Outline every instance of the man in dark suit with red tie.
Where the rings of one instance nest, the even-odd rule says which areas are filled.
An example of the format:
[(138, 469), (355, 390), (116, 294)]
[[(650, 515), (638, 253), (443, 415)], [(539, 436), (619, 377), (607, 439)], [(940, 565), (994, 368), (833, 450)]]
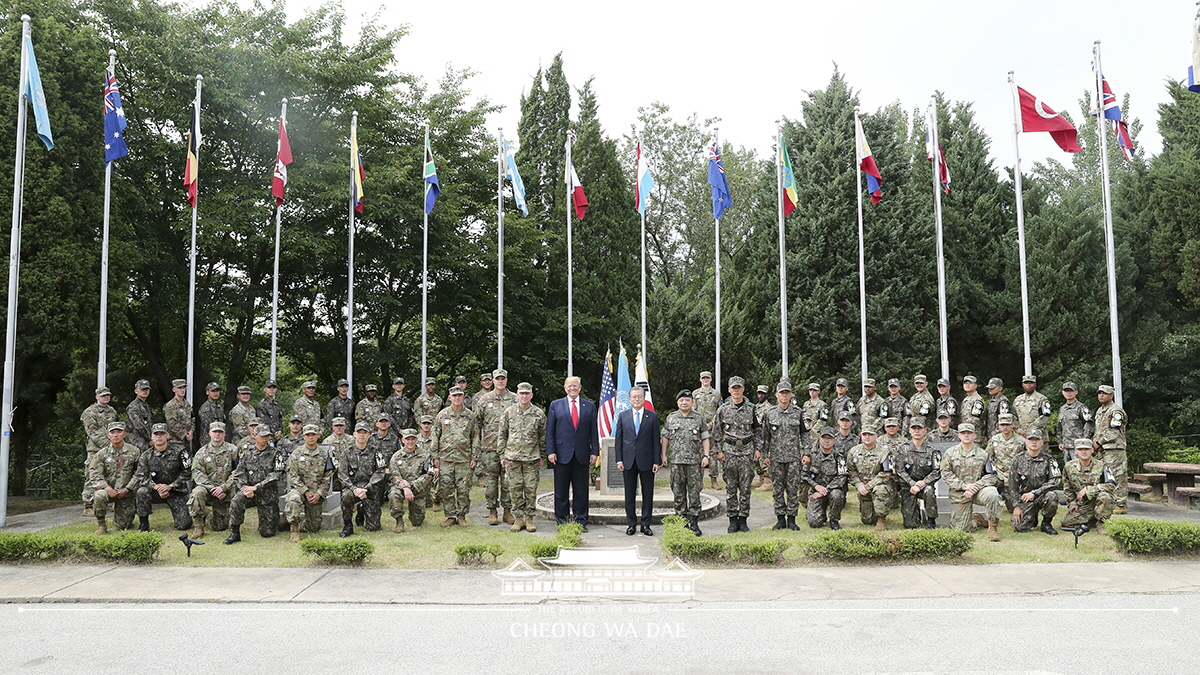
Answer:
[(569, 523), (573, 511), (574, 520), (587, 531), (589, 500), (589, 468), (599, 455), (599, 436), (595, 403), (580, 396), (581, 385), (579, 377), (567, 377), (564, 383), (565, 397), (551, 402), (547, 412), (546, 429), (546, 446), (547, 458), (554, 471), (555, 505), (555, 517), (557, 524)]
[(614, 449), (618, 469), (623, 471), (627, 522), (626, 534), (631, 536), (636, 533), (638, 522), (635, 506), (638, 483), (642, 485), (642, 507), (640, 521), (641, 532), (648, 537), (653, 535), (650, 525), (653, 506), (654, 477), (665, 460), (662, 451), (659, 422), (655, 412), (644, 408), (645, 391), (637, 385), (631, 389), (629, 398), (632, 408), (623, 412), (618, 416), (614, 434), (615, 438)]

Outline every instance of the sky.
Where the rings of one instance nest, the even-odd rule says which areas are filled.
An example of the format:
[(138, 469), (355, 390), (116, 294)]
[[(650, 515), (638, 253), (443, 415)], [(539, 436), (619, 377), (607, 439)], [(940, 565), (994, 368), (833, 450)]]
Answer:
[[(998, 167), (1011, 166), (1014, 158), (1012, 93), (1005, 77), (1014, 69), (1017, 83), (1055, 110), (1071, 110), (1079, 120), (1078, 102), (1091, 83), (1092, 42), (1102, 40), (1104, 72), (1119, 100), (1130, 94), (1129, 116), (1143, 122), (1139, 152), (1158, 153), (1157, 107), (1166, 100), (1165, 81), (1185, 78), (1196, 8), (1191, 2), (1092, 0), (982, 2), (876, 1), (825, 3), (748, 0), (732, 3), (685, 3), (620, 0), (578, 4), (549, 0), (531, 0), (503, 3), (462, 0), (432, 3), (409, 0), (342, 0), (347, 16), (347, 39), (354, 40), (364, 21), (409, 30), (396, 49), (397, 69), (436, 83), (448, 66), (473, 69), (472, 90), (504, 108), (489, 119), (489, 128), (503, 127), (514, 138), (522, 92), (527, 91), (538, 68), (562, 51), (565, 73), (573, 87), (594, 76), (604, 131), (613, 138), (630, 132), (640, 108), (658, 100), (668, 104), (675, 119), (718, 117), (722, 141), (757, 149), (762, 157), (772, 152), (776, 119), (800, 117), (807, 91), (826, 87), (836, 64), (858, 94), (865, 114), (898, 100), (906, 110), (924, 109), (936, 89), (952, 100), (973, 101), (977, 121), (992, 138), (991, 153)], [(1047, 134), (1024, 134), (1019, 142), (1023, 169), (1049, 157), (1068, 160)], [(320, 0), (285, 0), (289, 20), (300, 16)]]

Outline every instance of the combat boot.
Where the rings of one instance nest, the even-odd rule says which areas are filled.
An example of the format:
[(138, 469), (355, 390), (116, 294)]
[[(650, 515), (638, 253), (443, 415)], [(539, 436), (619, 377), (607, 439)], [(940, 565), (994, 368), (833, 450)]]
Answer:
[(749, 532), (750, 530), (747, 523), (747, 516), (741, 516), (738, 518), (739, 528), (739, 532)]
[(757, 476), (752, 480), (751, 485), (752, 488), (757, 488), (761, 485), (763, 480), (761, 476)]
[(534, 520), (532, 516), (526, 516), (524, 519), (524, 524), (526, 532), (536, 532), (537, 530)]
[(93, 506), (89, 503), (90, 504), (85, 505), (83, 513), (84, 516), (94, 516)]
[(716, 476), (710, 476), (710, 482), (711, 488), (715, 490), (718, 489), (717, 479)]
[(510, 532), (518, 532), (522, 530), (524, 526), (524, 519), (520, 520), (515, 520), (510, 527)]
[(772, 530), (782, 530), (787, 528), (787, 522), (785, 516), (779, 515), (781, 516), (777, 516), (777, 522), (772, 528)]
[(499, 524), (499, 520), (497, 516), (497, 508), (489, 508), (488, 511), (489, 512), (488, 521), (487, 521), (490, 526), (494, 526)]
[(797, 525), (795, 516), (787, 516), (787, 529), (795, 531), (799, 531), (800, 527)]
[(357, 513), (355, 518), (354, 523), (360, 526), (364, 526), (365, 522), (365, 511), (362, 505), (360, 504), (357, 509)]
[(294, 543), (300, 541), (300, 531), (298, 522), (290, 523), (290, 536), (289, 541)]
[(443, 527), (447, 527), (452, 526), (456, 524), (456, 520), (452, 517), (448, 517), (441, 525)]
[(739, 523), (739, 517), (735, 516), (731, 516), (729, 519), (729, 524), (727, 528), (727, 533), (735, 533), (739, 531), (740, 524)]
[(837, 531), (841, 529), (840, 522), (837, 520), (830, 520), (829, 526), (832, 531)]
[(344, 526), (340, 533), (339, 532), (339, 537), (344, 538), (348, 537), (354, 534), (354, 524), (349, 518), (344, 521)]
[(887, 528), (886, 522), (886, 518), (882, 516), (876, 516), (876, 523), (873, 529), (878, 532), (881, 531), (885, 531)]
[(223, 544), (230, 545), (237, 543), (241, 541), (240, 530), (240, 526), (231, 526), (231, 532), (229, 536), (223, 541)]
[[(692, 531), (698, 536), (704, 536), (698, 524), (698, 518), (693, 517), (690, 519), (691, 527)], [(740, 524), (740, 517), (739, 522)]]
[(773, 490), (773, 483), (769, 477), (765, 477), (762, 481), (760, 485), (757, 489), (759, 491), (763, 491), (765, 492)]
[(504, 507), (503, 512), (503, 522), (507, 524), (515, 524), (515, 519), (511, 512), (511, 509), (508, 507)]
[(194, 526), (192, 534), (190, 536), (191, 539), (196, 540), (201, 539), (205, 533), (205, 526), (202, 518), (194, 518)]
[(980, 513), (975, 513), (971, 516), (976, 527), (987, 527), (988, 523), (987, 519)]
[(442, 510), (442, 505), (440, 501), (435, 499), (432, 504), (431, 510), (436, 512)]
[(988, 537), (989, 541), (997, 542), (1001, 540), (1000, 539), (997, 529), (997, 522), (988, 522)]
[(1094, 527), (1090, 528), (1093, 532), (1105, 536), (1106, 532), (1101, 522), (1097, 521)]
[(103, 535), (107, 534), (107, 523), (105, 518), (96, 518), (97, 528), (94, 534), (97, 535)]
[(1054, 528), (1050, 519), (1049, 518), (1045, 518), (1040, 529), (1043, 532), (1049, 535), (1057, 535), (1059, 534), (1058, 530)]
[(936, 529), (937, 527), (936, 518), (927, 518), (925, 526), (926, 529)]
[(469, 525), (465, 514), (457, 516), (456, 523), (460, 526), (464, 526)]
[(392, 530), (394, 534), (395, 533), (401, 533), (405, 531), (405, 527), (402, 516), (401, 518), (397, 518), (394, 526)]
[(149, 516), (139, 516), (139, 522), (138, 531), (143, 532), (150, 532)]
[(1123, 514), (1127, 514), (1127, 506), (1118, 506), (1114, 508), (1113, 513), (1114, 515)]

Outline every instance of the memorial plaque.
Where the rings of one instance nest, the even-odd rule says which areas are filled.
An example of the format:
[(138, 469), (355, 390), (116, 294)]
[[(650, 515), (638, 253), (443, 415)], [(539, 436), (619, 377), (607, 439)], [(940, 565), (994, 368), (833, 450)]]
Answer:
[(601, 439), (601, 494), (624, 494), (624, 479), (623, 472), (618, 469), (614, 451), (615, 445), (615, 438), (608, 437)]

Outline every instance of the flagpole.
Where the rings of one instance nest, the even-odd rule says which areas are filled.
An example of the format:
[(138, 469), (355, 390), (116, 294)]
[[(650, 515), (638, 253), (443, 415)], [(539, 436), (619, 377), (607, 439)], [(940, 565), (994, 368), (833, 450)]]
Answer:
[[(198, 202), (198, 194), (192, 209), (191, 230), (189, 304), (187, 362), (186, 377), (189, 403), (194, 406), (195, 402), (194, 371), (195, 331), (195, 308)], [(197, 177), (196, 177), (198, 191), (199, 150), (201, 139), (199, 120), (203, 76), (197, 73), (196, 80), (196, 94), (193, 113), (194, 119), (193, 126), (195, 130), (194, 149)]]
[(12, 429), (13, 398), (15, 362), (16, 320), (19, 268), (27, 112), (28, 55), (25, 38), (31, 37), (30, 15), (21, 15), (22, 34), (19, 76), (16, 154), (14, 169), (13, 206), (10, 240), (10, 254), (8, 282), (6, 343), (1, 410), (2, 420), (0, 439), (0, 527), (4, 527), (6, 523), (9, 460)]
[[(99, 341), (97, 375), (97, 389), (106, 385), (107, 308), (108, 296), (108, 281), (110, 220), (112, 161), (107, 161), (105, 171), (105, 184), (103, 222), (100, 293)], [(115, 73), (115, 57), (117, 52), (113, 49), (109, 49), (109, 71)]]
[[(715, 366), (714, 370), (718, 391), (720, 391), (722, 379), (721, 368), (721, 288), (720, 265), (720, 248), (721, 244), (720, 231), (720, 218), (715, 218), (715, 243), (714, 250), (715, 272)], [(714, 127), (714, 148), (719, 154), (719, 127)]]
[(933, 175), (933, 186), (935, 201), (936, 254), (937, 262), (941, 372), (941, 377), (949, 381), (950, 375), (948, 353), (948, 331), (945, 262), (943, 228), (941, 171), (942, 161), (938, 122), (937, 98), (935, 94), (931, 99), (930, 132), (932, 137)]
[(504, 230), (503, 226), (504, 218), (503, 195), (504, 165), (504, 144), (502, 128), (498, 128), (498, 183), (497, 192), (498, 226), (497, 253), (498, 257), (497, 272), (497, 368), (503, 368), (503, 342), (504, 324), (503, 320), (504, 306), (503, 284), (504, 278)]
[[(277, 371), (277, 336), (279, 289), (279, 276), (281, 229), (281, 204), (276, 205), (273, 283), (272, 316), (271, 327), (271, 358), (269, 379), (275, 380)], [(282, 98), (280, 119), (282, 124), (286, 124), (287, 98)]]
[(1030, 329), (1028, 299), (1028, 284), (1027, 279), (1022, 178), (1020, 168), (1019, 137), (1021, 126), (1019, 95), (1014, 81), (1014, 71), (1008, 71), (1008, 80), (1012, 91), (1014, 106), (1014, 144), (1015, 158), (1014, 175), (1018, 233), (1018, 242), (1021, 286), (1024, 353), (1024, 368), (1026, 374), (1033, 374), (1030, 345)]
[(573, 196), (573, 188), (571, 171), (572, 167), (572, 139), (571, 134), (568, 130), (566, 140), (566, 161), (565, 168), (566, 202), (567, 270), (567, 377), (573, 377), (573, 225), (572, 218)]
[(1094, 50), (1097, 120), (1097, 131), (1100, 143), (1102, 190), (1104, 213), (1105, 238), (1112, 359), (1114, 396), (1117, 407), (1123, 407), (1122, 386), (1122, 372), (1120, 354), (1116, 288), (1115, 243), (1112, 215), (1111, 189), (1104, 110), (1103, 87), (1103, 72), (1101, 67), (1100, 40), (1094, 42)]
[[(421, 336), (421, 389), (423, 393), (427, 374), (427, 318), (428, 296), (428, 211), (422, 203), (423, 215), (423, 248), (422, 271), (422, 313)], [(424, 126), (424, 145), (422, 149), (422, 155), (424, 159), (426, 150), (429, 146), (429, 124), (428, 119)], [(429, 183), (422, 181), (427, 193), (429, 187)]]
[[(859, 251), (860, 324), (861, 376), (864, 381), (868, 378), (866, 315), (865, 266), (864, 222), (862, 192), (862, 166), (855, 166), (858, 225)], [(857, 110), (855, 110), (854, 115), (856, 129), (859, 123)], [(855, 158), (855, 164), (858, 164), (856, 147)]]
[(783, 197), (783, 146), (782, 125), (780, 120), (776, 120), (778, 150), (777, 173), (777, 188), (779, 263), (781, 343), (782, 365), (781, 379), (787, 379), (789, 370), (787, 323), (786, 271), (785, 250), (785, 221)]
[[(647, 352), (647, 321), (646, 264), (646, 226), (645, 211), (647, 206), (648, 194), (640, 196), (642, 201), (640, 218), (641, 224), (640, 240), (641, 248), (641, 268), (640, 272), (641, 294), (641, 346), (644, 358)], [(635, 176), (635, 181), (638, 181), (640, 191), (640, 176)]]
[[(349, 200), (348, 255), (348, 286), (347, 319), (346, 370), (346, 378), (351, 384), (351, 392), (353, 388), (352, 380), (353, 366), (352, 362), (353, 350), (354, 281), (355, 259), (354, 247), (355, 233), (355, 196), (353, 187), (356, 177), (353, 172), (358, 171), (358, 158), (352, 155), (355, 151), (352, 148), (351, 167), (351, 192)], [(357, 111), (353, 111), (351, 122), (351, 137), (356, 139), (357, 117)]]

